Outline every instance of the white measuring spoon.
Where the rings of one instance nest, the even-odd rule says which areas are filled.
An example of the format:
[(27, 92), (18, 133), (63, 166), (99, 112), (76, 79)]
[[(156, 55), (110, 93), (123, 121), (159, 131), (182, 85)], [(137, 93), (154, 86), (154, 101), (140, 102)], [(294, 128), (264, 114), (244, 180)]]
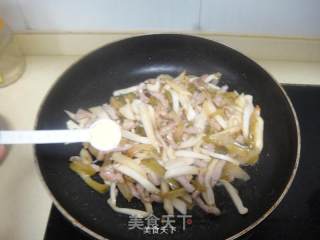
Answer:
[(0, 144), (37, 144), (60, 143), (69, 143), (84, 142), (88, 142), (94, 147), (99, 150), (104, 151), (112, 150), (117, 147), (121, 139), (121, 129), (119, 125), (115, 122), (109, 119), (101, 119), (92, 124), (90, 128), (85, 129), (69, 130), (42, 130), (20, 131), (0, 131)]

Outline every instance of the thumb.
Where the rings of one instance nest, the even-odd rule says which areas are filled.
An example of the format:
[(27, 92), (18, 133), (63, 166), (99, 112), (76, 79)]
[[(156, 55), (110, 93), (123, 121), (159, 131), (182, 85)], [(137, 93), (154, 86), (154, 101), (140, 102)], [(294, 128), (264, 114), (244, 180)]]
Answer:
[(5, 157), (6, 151), (4, 145), (0, 145), (0, 160), (1, 160)]

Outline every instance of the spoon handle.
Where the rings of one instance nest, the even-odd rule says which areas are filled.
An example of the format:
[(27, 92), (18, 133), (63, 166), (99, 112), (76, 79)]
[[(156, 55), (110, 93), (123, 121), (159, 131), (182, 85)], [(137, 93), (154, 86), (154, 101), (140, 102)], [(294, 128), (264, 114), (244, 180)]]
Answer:
[(24, 131), (0, 131), (0, 144), (35, 144), (56, 143), (67, 143), (84, 142), (88, 142), (90, 134), (88, 129), (81, 129), (77, 130), (46, 130)]

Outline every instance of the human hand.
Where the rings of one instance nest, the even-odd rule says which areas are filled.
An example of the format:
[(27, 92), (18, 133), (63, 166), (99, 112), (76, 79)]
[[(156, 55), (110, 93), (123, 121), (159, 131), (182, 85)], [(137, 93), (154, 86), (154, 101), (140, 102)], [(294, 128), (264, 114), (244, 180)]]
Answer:
[(0, 160), (1, 160), (5, 157), (6, 151), (4, 145), (0, 145)]

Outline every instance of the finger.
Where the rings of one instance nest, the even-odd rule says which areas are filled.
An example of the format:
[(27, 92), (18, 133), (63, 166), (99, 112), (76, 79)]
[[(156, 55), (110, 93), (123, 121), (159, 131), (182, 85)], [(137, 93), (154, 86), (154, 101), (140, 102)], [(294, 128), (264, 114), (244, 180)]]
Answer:
[(6, 151), (4, 145), (0, 145), (0, 159), (1, 161), (4, 157), (6, 153)]

